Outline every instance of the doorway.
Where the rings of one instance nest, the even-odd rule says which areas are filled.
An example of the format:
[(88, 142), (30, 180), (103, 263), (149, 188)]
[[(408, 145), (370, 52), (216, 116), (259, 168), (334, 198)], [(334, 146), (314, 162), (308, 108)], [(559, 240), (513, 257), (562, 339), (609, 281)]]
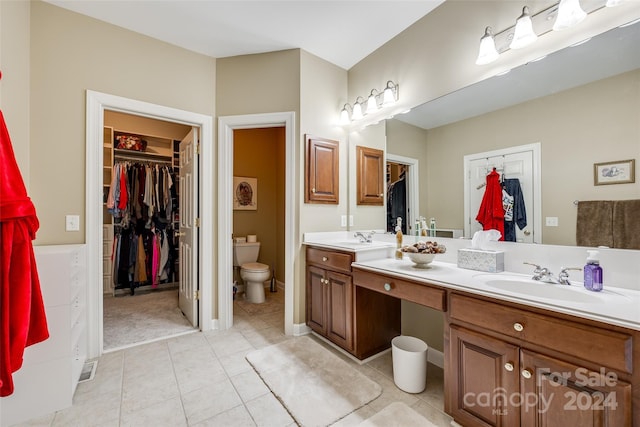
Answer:
[[(465, 217), (464, 224), (465, 230), (464, 235), (470, 237), (477, 231), (482, 230), (482, 226), (476, 219), (486, 187), (486, 176), (493, 171), (497, 172), (504, 192), (508, 191), (512, 193), (509, 197), (515, 196), (518, 200), (510, 202), (512, 207), (506, 210), (512, 213), (505, 221), (505, 240), (523, 243), (542, 243), (541, 226), (541, 189), (540, 166), (540, 143), (529, 144), (464, 156), (464, 201)], [(513, 185), (517, 190), (511, 191)], [(508, 222), (512, 223), (507, 227)]]
[(297, 216), (295, 211), (299, 198), (295, 191), (296, 172), (295, 125), (295, 113), (290, 112), (219, 117), (218, 122), (218, 227), (220, 235), (218, 242), (218, 265), (224, 268), (218, 268), (218, 308), (219, 329), (229, 329), (233, 324), (233, 270), (225, 266), (233, 266), (233, 248), (232, 244), (233, 224), (233, 164), (234, 130), (271, 127), (285, 127), (285, 178), (284, 271), (284, 323), (286, 335), (297, 335), (306, 331), (306, 324), (294, 325), (293, 313), (294, 301), (294, 264), (299, 236), (295, 226)]
[(395, 233), (395, 228), (397, 217), (402, 217), (403, 234), (407, 235), (412, 233), (414, 224), (418, 217), (419, 205), (419, 183), (418, 179), (419, 163), (417, 159), (387, 153), (386, 159), (386, 186), (387, 190), (386, 209), (386, 231)]
[(192, 297), (196, 265), (190, 265), (190, 254), (197, 254), (197, 235), (190, 221), (197, 199), (193, 188), (183, 188), (197, 180), (197, 171), (192, 160), (198, 129), (190, 126), (126, 113), (106, 110), (104, 114), (104, 174), (103, 191), (105, 204), (103, 210), (103, 348), (107, 352), (197, 330), (197, 311)]
[[(105, 111), (113, 111), (132, 114), (185, 125), (200, 129), (200, 155), (197, 163), (201, 172), (193, 194), (199, 202), (197, 209), (197, 218), (201, 218), (199, 230), (200, 238), (197, 244), (199, 249), (197, 259), (199, 270), (193, 277), (200, 284), (197, 317), (201, 330), (211, 329), (212, 319), (212, 268), (214, 232), (212, 223), (213, 213), (213, 173), (210, 166), (213, 161), (213, 124), (210, 116), (87, 90), (86, 183), (86, 223), (87, 271), (88, 283), (98, 284), (87, 289), (87, 312), (88, 358), (99, 357), (103, 352), (103, 267), (104, 249), (101, 243), (103, 220), (102, 204), (103, 196), (102, 192), (104, 156), (102, 143), (103, 137)], [(202, 168), (203, 163), (208, 167)]]

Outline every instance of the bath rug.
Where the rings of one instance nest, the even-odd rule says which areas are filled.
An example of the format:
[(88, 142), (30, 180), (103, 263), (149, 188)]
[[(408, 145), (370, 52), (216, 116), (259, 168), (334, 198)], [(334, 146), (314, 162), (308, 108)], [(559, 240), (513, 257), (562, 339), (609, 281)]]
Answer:
[(305, 427), (328, 426), (378, 397), (382, 390), (380, 385), (371, 380), (311, 338), (306, 336), (291, 339), (247, 354), (246, 358), (271, 391), (285, 407), (298, 424)]

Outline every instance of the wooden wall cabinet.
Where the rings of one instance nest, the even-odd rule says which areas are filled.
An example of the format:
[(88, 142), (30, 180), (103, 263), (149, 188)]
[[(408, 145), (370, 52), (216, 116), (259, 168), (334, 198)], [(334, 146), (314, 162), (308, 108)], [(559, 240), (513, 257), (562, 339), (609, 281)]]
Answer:
[(384, 170), (384, 151), (368, 147), (356, 146), (356, 153), (357, 163), (356, 167), (357, 205), (365, 205), (384, 206), (384, 185), (385, 179)]
[(339, 204), (339, 141), (337, 141), (305, 135), (305, 149), (306, 153), (305, 166), (305, 203), (314, 203), (335, 204)]
[(479, 426), (524, 426), (528, 427), (577, 426), (632, 426), (632, 335), (582, 324), (563, 318), (556, 318), (505, 305), (455, 294), (451, 294), (448, 328), (445, 334), (445, 410), (459, 423), (468, 427)]

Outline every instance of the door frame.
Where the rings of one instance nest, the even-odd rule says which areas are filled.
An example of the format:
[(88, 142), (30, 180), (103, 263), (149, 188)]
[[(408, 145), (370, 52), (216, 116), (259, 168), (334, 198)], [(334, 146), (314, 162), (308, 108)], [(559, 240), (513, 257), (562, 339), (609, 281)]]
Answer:
[(233, 295), (232, 291), (233, 273), (233, 247), (232, 243), (233, 223), (233, 130), (240, 129), (275, 127), (285, 127), (285, 133), (285, 281), (284, 285), (285, 299), (285, 314), (284, 323), (286, 335), (294, 335), (293, 311), (294, 299), (294, 265), (296, 245), (299, 241), (295, 226), (297, 217), (296, 212), (298, 197), (296, 190), (295, 112), (271, 113), (228, 116), (218, 117), (218, 228), (219, 232), (218, 247), (218, 318), (220, 329), (229, 329), (233, 324)]
[[(403, 219), (407, 222), (407, 230), (410, 235), (416, 233), (413, 229), (420, 208), (419, 201), (419, 160), (417, 159), (389, 153), (387, 153), (385, 163), (390, 162), (409, 166), (405, 174), (405, 179), (407, 183), (408, 191), (407, 198), (408, 218)], [(387, 208), (385, 198), (385, 213)]]
[(199, 184), (199, 217), (201, 218), (199, 248), (199, 272), (200, 306), (198, 322), (201, 330), (210, 330), (212, 323), (213, 244), (215, 238), (213, 224), (213, 120), (210, 116), (90, 90), (86, 90), (86, 114), (85, 215), (85, 239), (87, 251), (87, 284), (97, 280), (97, 286), (87, 286), (87, 344), (88, 358), (96, 358), (103, 354), (103, 266), (102, 239), (103, 211), (102, 207), (103, 163), (103, 144), (104, 110), (111, 110), (161, 120), (179, 123), (200, 128)]
[(528, 151), (532, 151), (533, 194), (533, 201), (534, 205), (533, 212), (533, 224), (534, 230), (533, 243), (542, 243), (542, 224), (541, 201), (541, 142), (528, 144), (468, 155), (464, 155), (464, 173), (463, 177), (464, 187), (464, 236), (470, 239), (470, 221), (476, 217), (470, 213), (469, 198), (469, 194), (470, 190), (469, 185), (470, 167), (469, 165), (471, 161), (494, 157), (496, 157)]

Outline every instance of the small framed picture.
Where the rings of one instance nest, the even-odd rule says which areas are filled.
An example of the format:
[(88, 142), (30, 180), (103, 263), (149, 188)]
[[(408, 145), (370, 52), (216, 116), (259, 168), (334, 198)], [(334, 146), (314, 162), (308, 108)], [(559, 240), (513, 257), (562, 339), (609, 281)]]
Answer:
[(635, 159), (609, 162), (597, 163), (594, 164), (594, 185), (603, 185), (629, 183), (635, 183)]
[(234, 184), (233, 201), (233, 210), (257, 210), (257, 178), (241, 177), (234, 177), (233, 180)]

